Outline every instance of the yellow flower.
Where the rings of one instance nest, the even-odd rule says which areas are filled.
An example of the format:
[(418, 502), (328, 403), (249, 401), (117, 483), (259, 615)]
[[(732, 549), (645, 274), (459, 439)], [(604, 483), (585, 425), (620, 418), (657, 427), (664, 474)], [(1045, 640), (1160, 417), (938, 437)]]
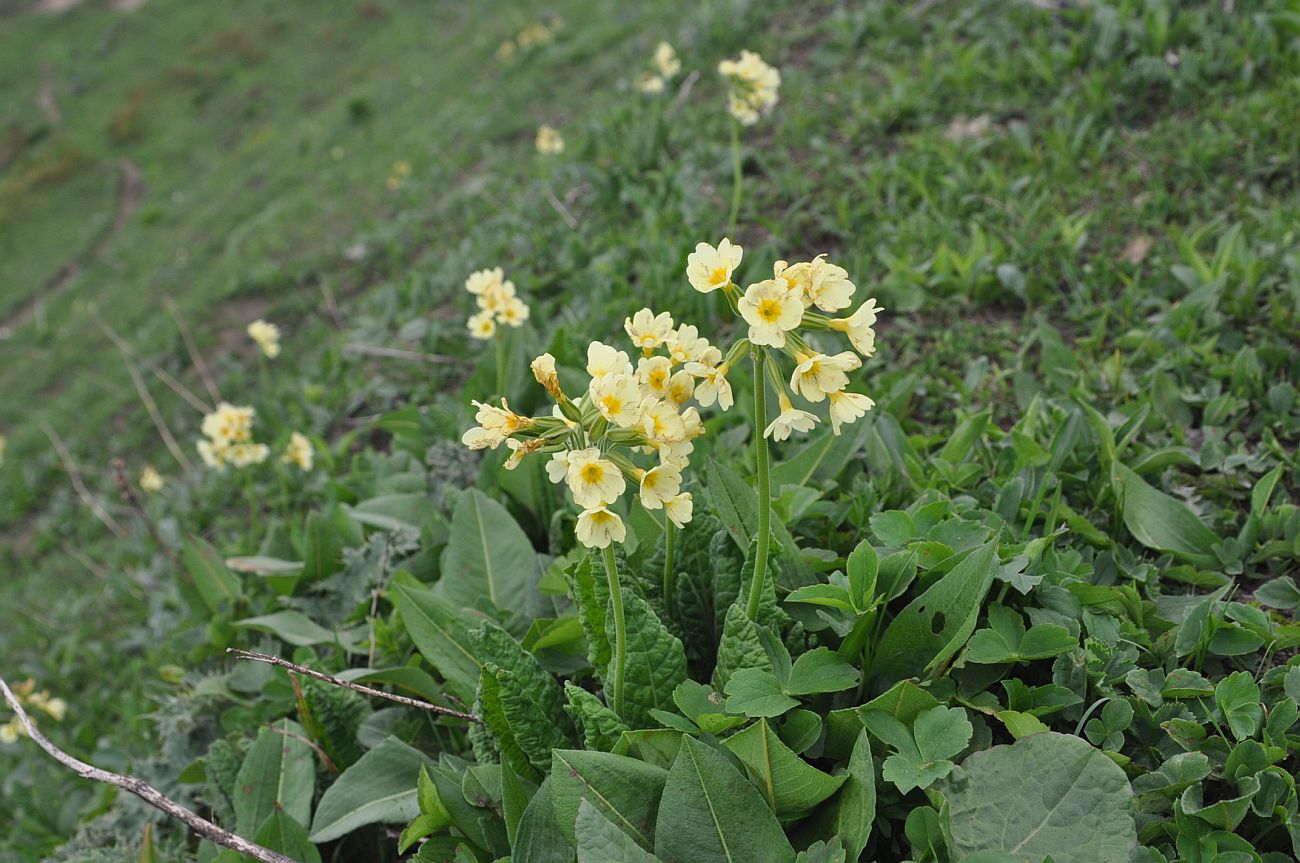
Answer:
[(22, 736), (26, 734), (26, 730), (16, 718), (8, 722), (0, 725), (0, 744), (10, 745), (16, 742)]
[(689, 372), (684, 369), (675, 373), (670, 379), (666, 395), (671, 402), (679, 408), (692, 397), (694, 390), (694, 379)]
[(821, 353), (807, 354), (799, 353), (795, 356), (798, 362), (790, 379), (790, 387), (808, 401), (815, 403), (823, 401), (828, 394), (841, 390), (849, 384), (847, 373), (861, 367), (861, 361), (851, 352), (845, 351), (831, 357)]
[(788, 439), (792, 431), (806, 432), (811, 430), (818, 421), (816, 416), (806, 411), (794, 408), (787, 396), (783, 392), (778, 395), (781, 411), (777, 418), (768, 425), (764, 432), (764, 436), (780, 441)]
[(462, 443), (472, 450), (478, 450), (488, 448), (495, 449), (509, 436), (533, 426), (533, 419), (516, 414), (509, 410), (508, 403), (503, 399), (501, 408), (476, 401), (470, 403), (477, 408), (476, 421), (480, 425), (466, 431), (462, 437)]
[(213, 412), (206, 415), (201, 424), (201, 430), (207, 439), (198, 441), (196, 445), (204, 464), (221, 470), (228, 464), (241, 467), (259, 463), (267, 457), (269, 449), (263, 445), (252, 443), (252, 426), (256, 411), (250, 406), (235, 406), (222, 401)]
[(61, 722), (65, 719), (67, 711), (67, 703), (61, 698), (56, 697), (47, 699), (44, 704), (40, 705), (45, 712), (54, 719)]
[(544, 353), (534, 359), (530, 365), (530, 369), (538, 383), (542, 385), (552, 397), (558, 400), (563, 397), (559, 382), (554, 356), (549, 353)]
[(247, 333), (267, 358), (276, 358), (280, 352), (280, 332), (277, 326), (264, 320), (259, 319), (249, 324)]
[(789, 290), (782, 280), (765, 280), (749, 286), (737, 305), (742, 317), (749, 325), (749, 339), (753, 345), (765, 345), (780, 348), (785, 346), (785, 333), (798, 327), (802, 320), (803, 306), (799, 296)]
[(575, 503), (586, 509), (602, 508), (614, 501), (624, 492), (626, 485), (624, 478), (617, 465), (602, 456), (598, 448), (594, 447), (570, 452), (566, 479)]
[(666, 502), (678, 494), (682, 478), (679, 468), (668, 463), (643, 472), (640, 478), (639, 493), (642, 506), (647, 509), (658, 509), (663, 507)]
[(641, 417), (640, 409), (642, 394), (635, 380), (631, 375), (619, 373), (606, 375), (591, 382), (590, 389), (591, 397), (602, 417), (621, 428), (631, 428), (637, 424)]
[(304, 472), (312, 470), (314, 459), (314, 448), (310, 440), (304, 435), (294, 430), (291, 435), (290, 440), (281, 458), (282, 463), (295, 465)]
[(496, 333), (497, 326), (494, 314), (491, 310), (483, 310), (473, 315), (468, 319), (467, 326), (471, 337), (480, 340), (487, 340), (492, 338)]
[(472, 295), (481, 296), (501, 287), (505, 282), (503, 268), (497, 267), (490, 269), (484, 269), (473, 272), (466, 280), (465, 289)]
[(694, 251), (688, 255), (686, 272), (688, 280), (694, 289), (702, 293), (710, 293), (729, 284), (733, 274), (743, 258), (743, 249), (738, 245), (733, 245), (728, 238), (723, 238), (716, 248), (706, 243), (698, 243)]
[(721, 410), (726, 411), (733, 405), (734, 401), (732, 388), (726, 377), (730, 367), (725, 361), (713, 369), (698, 362), (693, 362), (686, 365), (686, 371), (702, 380), (695, 387), (694, 396), (701, 406), (709, 408), (716, 400)]
[(635, 346), (640, 348), (647, 354), (665, 343), (670, 337), (673, 331), (673, 320), (669, 311), (655, 315), (649, 308), (642, 308), (632, 317), (625, 320), (625, 330)]
[(266, 444), (241, 443), (230, 446), (224, 455), (225, 459), (236, 468), (240, 468), (263, 463), (270, 456), (270, 449)]
[(529, 307), (522, 301), (515, 297), (510, 297), (497, 313), (497, 322), (518, 328), (529, 318)]
[(545, 466), (548, 478), (553, 484), (559, 484), (565, 480), (568, 472), (568, 451), (555, 452)]
[(664, 502), (665, 512), (668, 517), (678, 528), (682, 528), (691, 521), (693, 510), (693, 500), (691, 492), (683, 492)]
[(763, 61), (759, 54), (749, 51), (742, 51), (738, 60), (724, 60), (719, 65), (719, 72), (729, 83), (728, 109), (735, 119), (744, 125), (754, 125), (762, 115), (770, 112), (777, 102), (780, 76), (777, 70)]
[(589, 344), (587, 352), (587, 364), (586, 369), (593, 382), (612, 374), (624, 374), (629, 376), (633, 375), (633, 368), (626, 353), (598, 341), (594, 341)]
[(685, 425), (681, 416), (670, 402), (652, 396), (644, 399), (641, 405), (641, 418), (642, 430), (649, 440), (667, 442), (679, 441), (685, 439)]
[(536, 136), (535, 145), (538, 152), (544, 155), (557, 155), (563, 152), (565, 148), (565, 143), (563, 137), (555, 128), (544, 124), (538, 128)]
[(669, 357), (661, 356), (653, 356), (639, 360), (636, 376), (646, 394), (660, 396), (666, 396), (669, 388), (669, 383), (672, 373), (672, 363)]
[(500, 44), (496, 51), (496, 56), (498, 60), (504, 63), (508, 62), (512, 60), (517, 50), (514, 40), (507, 39)]
[(155, 493), (161, 491), (165, 485), (164, 480), (160, 473), (151, 465), (146, 465), (142, 471), (138, 481), (139, 487), (144, 491), (148, 493)]
[(874, 401), (865, 395), (844, 391), (829, 393), (830, 407), (830, 416), (833, 434), (839, 435), (841, 425), (852, 423), (874, 407)]
[(648, 95), (656, 95), (661, 94), (664, 90), (666, 85), (663, 77), (648, 73), (643, 73), (637, 80), (637, 89), (641, 92)]
[(225, 464), (221, 454), (211, 441), (206, 439), (200, 439), (196, 444), (197, 451), (205, 465), (211, 468), (220, 470), (224, 469)]
[(828, 323), (829, 329), (846, 333), (854, 348), (862, 355), (868, 357), (875, 353), (875, 336), (873, 325), (877, 319), (877, 313), (882, 310), (875, 305), (876, 301), (873, 297), (862, 304), (849, 318), (833, 319)]
[(526, 441), (509, 438), (506, 443), (511, 452), (503, 466), (508, 470), (514, 470), (521, 462), (525, 456), (535, 452), (545, 445), (545, 440), (541, 438), (536, 438)]
[(673, 363), (685, 363), (693, 361), (699, 361), (709, 354), (712, 348), (707, 339), (698, 335), (698, 330), (694, 325), (682, 324), (677, 329), (668, 339), (666, 345)]
[(585, 509), (579, 516), (576, 527), (576, 534), (579, 541), (588, 548), (605, 548), (612, 542), (624, 542), (626, 535), (626, 528), (619, 516), (604, 506)]
[(653, 57), (654, 66), (663, 77), (670, 79), (678, 74), (681, 68), (681, 64), (672, 45), (662, 40), (656, 47)]
[(856, 289), (855, 285), (848, 278), (848, 273), (844, 268), (824, 260), (824, 255), (819, 255), (811, 263), (811, 279), (806, 291), (810, 301), (823, 311), (834, 312), (847, 308), (851, 304), (852, 296)]

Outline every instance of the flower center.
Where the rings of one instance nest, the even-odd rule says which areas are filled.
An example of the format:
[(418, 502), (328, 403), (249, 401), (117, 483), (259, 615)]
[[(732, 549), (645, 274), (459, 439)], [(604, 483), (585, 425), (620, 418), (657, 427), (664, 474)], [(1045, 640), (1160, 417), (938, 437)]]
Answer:
[(759, 302), (757, 310), (759, 317), (767, 323), (774, 323), (781, 317), (782, 311), (781, 303), (775, 299), (765, 299)]
[(593, 462), (583, 467), (580, 473), (580, 475), (584, 482), (590, 484), (596, 484), (603, 480), (605, 472), (604, 468), (597, 463)]
[(709, 272), (709, 280), (710, 284), (719, 285), (725, 285), (729, 280), (729, 276), (725, 267), (718, 267)]
[(607, 395), (600, 400), (602, 406), (608, 414), (615, 415), (621, 412), (623, 407), (623, 401), (615, 395)]

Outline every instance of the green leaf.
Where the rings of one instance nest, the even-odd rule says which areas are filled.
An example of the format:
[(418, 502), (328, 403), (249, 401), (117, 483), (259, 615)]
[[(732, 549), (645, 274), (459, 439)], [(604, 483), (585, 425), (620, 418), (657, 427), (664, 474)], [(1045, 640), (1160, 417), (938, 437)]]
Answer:
[(875, 710), (863, 713), (864, 721), (871, 732), (895, 748), (896, 754), (889, 756), (882, 765), (882, 777), (896, 785), (901, 792), (906, 793), (915, 788), (926, 788), (949, 773), (954, 768), (951, 759), (965, 748), (974, 731), (962, 707), (946, 708), (939, 706), (919, 713), (910, 732), (902, 723)]
[(1142, 794), (1160, 792), (1171, 796), (1177, 794), (1210, 774), (1211, 766), (1208, 758), (1203, 752), (1183, 752), (1172, 756), (1166, 760), (1156, 769), (1141, 775), (1133, 780), (1132, 786), (1135, 793)]
[(528, 612), (532, 606), (536, 583), (541, 578), (538, 558), (527, 536), (505, 508), (476, 489), (470, 489), (462, 493), (454, 510), (442, 569), (443, 575), (437, 586), (438, 593), (457, 607), (478, 607), (484, 599), (499, 608), (513, 612)]
[(786, 596), (785, 601), (790, 602), (797, 602), (836, 608), (851, 613), (855, 611), (855, 606), (850, 593), (843, 588), (833, 584), (814, 584), (799, 588)]
[(869, 519), (870, 528), (875, 535), (885, 546), (894, 547), (901, 547), (917, 537), (917, 533), (911, 517), (907, 512), (900, 510), (887, 510), (872, 515)]
[(996, 538), (974, 551), (897, 614), (881, 637), (871, 669), (872, 677), (877, 687), (889, 686), (904, 678), (920, 676), (928, 669), (943, 665), (961, 648), (975, 627), (980, 608), (997, 571)]
[(200, 537), (186, 533), (181, 553), (182, 563), (193, 581), (201, 599), (210, 612), (216, 613), (224, 607), (230, 607), (237, 603), (241, 595), (241, 585), (237, 576), (228, 568), (216, 549)]
[(469, 628), (465, 622), (466, 615), (450, 603), (429, 591), (398, 582), (391, 589), (390, 596), (409, 634), (422, 655), (439, 672), (462, 701), (469, 702), (475, 697), (482, 666), (475, 654)]
[(938, 457), (952, 464), (956, 464), (964, 460), (974, 445), (981, 437), (991, 417), (991, 411), (985, 410), (967, 417), (962, 420), (953, 431), (947, 442), (938, 454)]
[(880, 567), (880, 562), (875, 550), (867, 540), (862, 540), (846, 560), (845, 571), (849, 587), (849, 595), (855, 611), (866, 612), (871, 608)]
[(305, 646), (323, 643), (335, 643), (337, 634), (317, 624), (300, 611), (286, 610), (267, 615), (247, 618), (234, 622), (234, 627), (258, 630), (275, 635), (287, 643), (296, 646)]
[(776, 815), (783, 818), (806, 814), (837, 791), (847, 778), (846, 773), (833, 777), (813, 767), (801, 759), (785, 745), (764, 719), (726, 739), (723, 744), (738, 757)]
[(390, 737), (368, 752), (340, 775), (321, 797), (311, 828), (311, 842), (322, 843), (336, 839), (364, 825), (375, 823), (401, 823), (413, 820), (420, 811), (417, 789), (421, 767), (428, 762), (422, 753), (394, 737)]
[(1066, 627), (1048, 623), (1038, 624), (1026, 631), (1019, 613), (994, 603), (988, 610), (990, 627), (973, 633), (967, 646), (967, 660), (977, 664), (996, 664), (1020, 662), (1049, 658), (1068, 652), (1078, 646), (1078, 640)]
[(321, 863), (321, 855), (309, 838), (306, 829), (297, 821), (282, 811), (274, 811), (261, 825), (252, 840), (256, 843), (271, 850), (279, 852), (301, 863)]
[(580, 622), (586, 639), (588, 660), (603, 679), (612, 657), (612, 644), (606, 630), (608, 612), (608, 587), (603, 574), (596, 574), (595, 554), (588, 554), (573, 568), (571, 586)]
[(859, 859), (869, 840), (875, 818), (877, 796), (874, 767), (868, 733), (864, 730), (860, 732), (848, 763), (847, 780), (840, 794), (835, 820), (836, 831), (843, 843), (847, 852), (847, 859), (855, 861)]
[[(574, 740), (574, 730), (565, 710), (566, 698), (558, 681), (504, 629), (487, 620), (472, 637), (476, 655), (484, 664), (483, 676), (480, 680), (480, 699), (486, 703), (491, 698), (494, 721), (488, 728), (495, 734), (502, 731), (498, 721), (504, 719), (508, 726), (503, 733), (522, 749), (533, 766), (544, 773), (550, 768), (550, 749), (568, 747)], [(512, 764), (523, 775), (539, 780), (519, 764)], [(484, 682), (489, 676), (493, 679), (484, 689)]]
[(1260, 604), (1272, 608), (1286, 610), (1294, 609), (1300, 606), (1300, 589), (1293, 578), (1289, 576), (1280, 576), (1264, 584), (1255, 591), (1255, 598)]
[(776, 678), (770, 670), (759, 668), (748, 668), (735, 672), (728, 681), (725, 690), (727, 697), (726, 712), (752, 717), (776, 717), (797, 706), (799, 702), (785, 693)]
[(655, 831), (655, 854), (665, 863), (792, 863), (795, 852), (775, 816), (755, 787), (720, 752), (683, 734), (681, 749), (670, 771), (658, 812)]
[(1259, 778), (1253, 776), (1245, 776), (1237, 782), (1237, 797), (1223, 797), (1210, 804), (1204, 803), (1204, 790), (1201, 782), (1194, 784), (1184, 790), (1179, 801), (1180, 807), (1184, 813), (1204, 821), (1221, 830), (1232, 831), (1238, 827), (1249, 811), (1251, 801), (1260, 788)]
[(1259, 702), (1260, 694), (1258, 684), (1247, 671), (1237, 671), (1219, 681), (1214, 690), (1215, 703), (1223, 714), (1234, 737), (1239, 741), (1251, 738), (1258, 731), (1263, 718), (1263, 708)]
[(733, 673), (743, 669), (771, 669), (771, 663), (761, 641), (757, 624), (749, 619), (740, 603), (735, 603), (728, 608), (723, 627), (723, 632), (719, 647), (717, 661), (712, 681), (715, 689), (724, 691)]
[(824, 647), (819, 647), (802, 654), (794, 661), (785, 690), (788, 695), (807, 695), (840, 691), (857, 685), (860, 679), (859, 671), (842, 657)]
[(611, 751), (619, 738), (628, 728), (622, 720), (595, 695), (566, 680), (565, 691), (568, 702), (567, 710), (582, 732), (584, 748), (591, 750)]
[[(729, 467), (710, 457), (707, 467), (707, 490), (717, 516), (740, 548), (746, 549), (757, 530), (758, 518), (757, 495), (752, 485), (744, 480)], [(779, 518), (772, 518), (770, 524), (772, 539), (781, 549), (780, 557), (784, 572), (791, 580), (791, 585), (802, 585), (814, 581), (808, 565), (799, 554), (798, 547), (786, 527)], [(769, 576), (775, 576), (775, 571), (770, 571)]]
[(650, 710), (655, 709), (671, 709), (673, 705), (673, 690), (687, 678), (686, 659), (681, 641), (667, 629), (648, 603), (625, 587), (623, 593), (627, 637), (623, 719), (633, 725), (654, 726)]
[(235, 830), (242, 836), (252, 836), (274, 811), (282, 811), (300, 823), (307, 823), (311, 816), (311, 807), (315, 786), (315, 769), (314, 754), (306, 742), (306, 733), (300, 725), (288, 719), (282, 719), (261, 730), (245, 756), (236, 778), (232, 799), (235, 811)]
[(572, 863), (574, 856), (573, 842), (562, 831), (556, 818), (551, 790), (553, 778), (548, 778), (541, 785), (530, 801), (519, 822), (515, 840), (511, 844), (511, 863)]
[(1208, 566), (1214, 565), (1213, 546), (1220, 542), (1219, 537), (1198, 519), (1185, 504), (1153, 487), (1126, 466), (1117, 462), (1113, 467), (1112, 482), (1121, 505), (1124, 523), (1133, 537), (1148, 548), (1173, 554), (1195, 563)]
[(347, 515), (341, 506), (335, 506), (327, 515), (313, 511), (307, 515), (303, 530), (303, 560), (302, 581), (313, 582), (339, 571), (343, 568), (342, 553), (343, 548), (361, 545), (364, 540), (361, 526)]
[(580, 802), (586, 800), (643, 848), (649, 850), (654, 847), (655, 835), (652, 828), (668, 776), (664, 769), (633, 758), (609, 753), (580, 750), (556, 750), (553, 756), (555, 767), (550, 780), (553, 810), (561, 831), (569, 840), (573, 840)]
[(904, 680), (897, 683), (885, 692), (858, 708), (860, 714), (870, 710), (878, 710), (907, 725), (911, 725), (919, 713), (932, 707), (938, 706), (940, 702), (932, 694), (911, 681)]
[[(518, 740), (502, 694), (504, 687), (520, 687), (511, 674), (490, 662), (483, 667), (475, 701), (475, 712), (481, 717), (483, 728), (487, 733), (487, 740), (472, 739), (476, 756), (482, 761), (490, 757), (497, 757), (521, 775), (535, 781), (541, 780), (545, 774), (543, 766), (534, 764), (532, 756)], [(479, 749), (486, 745), (488, 754), (483, 754)]]
[(584, 798), (580, 803), (575, 828), (578, 863), (657, 863), (658, 858), (641, 847), (626, 833), (602, 814), (599, 809)]
[(717, 735), (745, 722), (744, 718), (724, 713), (725, 699), (710, 687), (688, 679), (675, 688), (673, 696), (674, 701), (684, 716), (691, 720), (704, 732)]
[(959, 860), (977, 852), (1004, 852), (1021, 861), (1040, 861), (1049, 856), (1056, 863), (1128, 863), (1137, 843), (1133, 794), (1123, 770), (1109, 758), (1079, 737), (1051, 732), (1030, 735), (1010, 745), (995, 746), (967, 757), (939, 789), (945, 798), (952, 856)]

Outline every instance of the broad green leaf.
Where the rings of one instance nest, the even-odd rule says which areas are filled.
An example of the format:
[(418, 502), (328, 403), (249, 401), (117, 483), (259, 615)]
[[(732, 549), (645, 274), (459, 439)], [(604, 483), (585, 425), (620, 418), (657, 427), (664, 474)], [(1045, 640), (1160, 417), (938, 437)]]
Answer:
[(857, 685), (860, 679), (859, 671), (842, 657), (824, 647), (819, 647), (801, 654), (794, 662), (785, 691), (788, 695), (807, 695), (840, 691)]
[(907, 725), (911, 725), (919, 713), (932, 707), (938, 706), (940, 702), (932, 694), (911, 681), (905, 680), (897, 683), (888, 690), (857, 709), (861, 714), (871, 710), (878, 710)]
[(417, 789), (421, 767), (428, 762), (422, 753), (394, 737), (390, 737), (377, 747), (369, 751), (337, 778), (321, 797), (311, 826), (311, 842), (322, 843), (336, 839), (364, 825), (375, 823), (403, 823), (414, 819), (420, 811)]
[(938, 457), (952, 464), (956, 464), (964, 460), (983, 433), (991, 417), (991, 411), (985, 410), (967, 417), (962, 420), (953, 431), (948, 440), (938, 454)]
[(623, 592), (627, 637), (623, 719), (634, 726), (649, 726), (654, 724), (650, 713), (652, 709), (671, 710), (673, 706), (673, 690), (687, 678), (686, 660), (681, 641), (667, 629), (647, 602), (627, 588)]
[(1208, 758), (1203, 752), (1182, 752), (1168, 758), (1156, 769), (1135, 778), (1132, 783), (1134, 793), (1141, 794), (1159, 792), (1172, 796), (1181, 792), (1188, 787), (1209, 775), (1212, 769)]
[(1032, 714), (1013, 710), (1003, 710), (996, 713), (998, 719), (1003, 722), (1011, 736), (1016, 740), (1037, 733), (1041, 733), (1049, 730), (1048, 726)]
[(382, 495), (363, 501), (356, 505), (345, 510), (353, 519), (364, 525), (387, 531), (405, 530), (410, 531), (419, 531), (423, 523), (433, 511), (433, 505), (426, 494), (406, 492)]
[(1068, 652), (1078, 646), (1078, 639), (1063, 626), (1049, 623), (1038, 624), (1026, 630), (1018, 612), (994, 603), (988, 610), (990, 627), (973, 633), (968, 643), (966, 659), (970, 662), (980, 664), (996, 664), (1020, 662), (1049, 658)]
[(1256, 776), (1246, 776), (1238, 780), (1235, 796), (1220, 795), (1214, 802), (1206, 804), (1204, 797), (1204, 789), (1202, 783), (1198, 782), (1185, 789), (1180, 797), (1180, 807), (1184, 813), (1204, 821), (1221, 830), (1232, 831), (1238, 827), (1248, 813), (1251, 801), (1259, 790), (1260, 784)]
[(847, 612), (855, 612), (855, 606), (849, 592), (843, 588), (833, 584), (814, 584), (799, 588), (786, 596), (785, 601), (803, 603), (837, 608)]
[(343, 569), (342, 552), (344, 548), (357, 546), (363, 544), (364, 536), (360, 525), (346, 514), (341, 506), (335, 506), (328, 513), (312, 512), (307, 515), (303, 530), (303, 562), (302, 579), (306, 582), (314, 582)]
[(197, 535), (187, 534), (184, 540), (181, 556), (185, 568), (191, 578), (200, 597), (210, 612), (216, 613), (224, 607), (230, 607), (237, 603), (241, 595), (241, 586), (238, 577), (228, 568), (216, 549)]
[(1128, 863), (1137, 843), (1133, 794), (1124, 771), (1101, 752), (1076, 736), (1049, 732), (1030, 735), (1010, 745), (995, 746), (967, 757), (939, 789), (946, 800), (948, 829), (953, 857), (959, 860), (978, 852), (1004, 852), (1019, 860), (1038, 862), (1049, 856), (1056, 863)]
[(771, 669), (771, 663), (762, 645), (757, 624), (748, 619), (741, 604), (736, 602), (727, 609), (717, 660), (712, 682), (715, 689), (724, 691), (733, 673), (743, 669)]
[(871, 607), (880, 568), (880, 562), (875, 550), (867, 540), (862, 540), (846, 560), (845, 572), (848, 582), (850, 598), (855, 610), (866, 613)]
[(483, 666), (474, 706), (475, 711), (481, 718), (486, 737), (482, 739), (471, 736), (474, 751), (480, 762), (489, 758), (498, 758), (520, 774), (534, 781), (540, 781), (545, 775), (543, 766), (534, 763), (532, 755), (520, 742), (515, 733), (512, 715), (508, 712), (502, 693), (504, 687), (520, 688), (511, 674), (493, 663), (489, 662)]
[(512, 846), (515, 845), (521, 819), (531, 799), (531, 795), (536, 794), (536, 787), (520, 778), (508, 764), (502, 763), (501, 768), (502, 796), (502, 817), (505, 822), (508, 840)]
[(870, 836), (875, 818), (877, 798), (875, 776), (869, 736), (864, 729), (859, 735), (848, 764), (847, 780), (840, 794), (835, 821), (836, 831), (846, 848), (848, 860), (858, 860), (866, 846)]
[(423, 699), (438, 702), (443, 696), (441, 689), (430, 674), (420, 668), (404, 665), (385, 668), (370, 668), (360, 667), (348, 669), (338, 672), (335, 676), (348, 681), (373, 686), (377, 684), (388, 684)]
[(785, 485), (806, 486), (813, 477), (821, 475), (832, 476), (839, 473), (843, 467), (865, 443), (869, 432), (869, 422), (863, 421), (846, 428), (843, 434), (836, 435), (828, 431), (810, 440), (799, 452), (772, 468), (771, 480), (775, 489)]
[(940, 705), (919, 714), (910, 730), (894, 719), (876, 711), (866, 711), (864, 721), (871, 732), (895, 748), (896, 753), (886, 758), (882, 766), (882, 777), (893, 783), (904, 793), (916, 788), (926, 788), (950, 773), (953, 767), (951, 759), (964, 749), (972, 736), (973, 728), (961, 707), (945, 708)]
[(566, 680), (565, 691), (568, 702), (567, 710), (582, 733), (584, 747), (589, 750), (611, 751), (621, 735), (628, 729), (624, 722), (594, 694)]
[(795, 852), (776, 818), (758, 791), (722, 754), (684, 734), (681, 749), (669, 773), (656, 821), (654, 853), (666, 863), (793, 863)]
[(281, 811), (274, 811), (261, 825), (254, 836), (253, 841), (264, 847), (282, 854), (301, 863), (322, 863), (319, 851), (309, 838), (306, 830), (298, 821)]
[[(757, 530), (758, 518), (757, 495), (752, 485), (744, 480), (729, 467), (710, 457), (707, 467), (707, 490), (716, 514), (741, 549), (746, 549)], [(799, 554), (798, 547), (786, 527), (779, 518), (772, 518), (770, 524), (772, 540), (780, 546), (781, 552), (782, 573), (788, 578), (790, 586), (799, 586), (813, 582), (814, 578), (808, 565)], [(769, 576), (775, 576), (776, 572), (770, 569)]]
[(1151, 486), (1134, 472), (1122, 464), (1115, 463), (1111, 479), (1121, 506), (1124, 523), (1133, 537), (1148, 548), (1173, 554), (1195, 563), (1210, 566), (1214, 565), (1213, 546), (1220, 542), (1219, 537), (1199, 520), (1184, 503)]
[(267, 615), (242, 619), (234, 623), (234, 627), (245, 628), (270, 633), (295, 646), (304, 646), (325, 643), (332, 643), (336, 641), (336, 634), (317, 624), (300, 611), (286, 610)]
[(643, 848), (648, 850), (654, 847), (655, 835), (652, 828), (669, 773), (663, 769), (636, 759), (610, 753), (575, 750), (556, 750), (553, 755), (554, 769), (550, 780), (553, 810), (561, 831), (569, 840), (573, 840), (580, 801), (586, 800)]
[(1259, 729), (1263, 716), (1263, 708), (1259, 702), (1260, 692), (1258, 685), (1249, 672), (1239, 671), (1225, 677), (1216, 684), (1214, 694), (1215, 703), (1223, 714), (1234, 737), (1239, 741), (1251, 738)]
[[(491, 699), (494, 722), (488, 726), (494, 734), (503, 733), (521, 748), (533, 766), (544, 773), (550, 768), (550, 749), (567, 747), (574, 741), (574, 730), (565, 710), (566, 698), (558, 681), (504, 629), (487, 620), (472, 637), (476, 656), (485, 664), (478, 697), (486, 704)], [(538, 779), (518, 764), (513, 764), (522, 775)], [(499, 728), (499, 719), (505, 719), (508, 729)], [(485, 688), (484, 683), (489, 676), (494, 679)]]
[(503, 506), (476, 489), (470, 489), (462, 493), (453, 513), (448, 544), (443, 561), (443, 575), (436, 588), (439, 595), (459, 607), (478, 607), (484, 599), (507, 612), (526, 612), (532, 607), (536, 584), (540, 577), (538, 558), (527, 536)]
[(307, 823), (311, 816), (311, 805), (315, 788), (315, 756), (306, 741), (306, 733), (300, 725), (288, 719), (282, 719), (261, 730), (245, 756), (236, 778), (232, 799), (235, 811), (235, 831), (244, 836), (252, 836), (275, 811), (282, 811), (300, 823)]
[(419, 651), (443, 677), (454, 692), (466, 703), (474, 699), (481, 671), (481, 662), (475, 655), (469, 628), (466, 624), (466, 614), (430, 591), (396, 582), (390, 592), (392, 601), (400, 613), (406, 628)]
[(611, 640), (607, 632), (608, 602), (609, 593), (604, 572), (597, 572), (594, 554), (587, 554), (573, 569), (571, 588), (578, 611), (578, 617), (586, 639), (588, 660), (603, 679), (612, 656)]
[(907, 512), (900, 510), (889, 510), (873, 514), (869, 519), (869, 524), (873, 533), (885, 546), (894, 547), (904, 546), (917, 537), (917, 533), (911, 517)]
[(235, 572), (243, 572), (261, 575), (289, 575), (301, 572), (304, 563), (298, 561), (292, 561), (266, 556), (228, 557), (225, 562), (227, 567)]
[(628, 834), (602, 814), (597, 807), (584, 798), (580, 803), (575, 828), (578, 863), (657, 863), (658, 858), (638, 845)]
[(519, 822), (515, 840), (511, 844), (511, 863), (573, 863), (575, 858), (573, 844), (561, 829), (556, 817), (551, 790), (553, 778), (548, 778), (541, 785), (530, 801)]
[(872, 661), (871, 672), (873, 681), (878, 689), (890, 686), (904, 678), (920, 676), (928, 669), (943, 665), (961, 648), (975, 627), (979, 611), (997, 570), (996, 538), (974, 551), (897, 614), (883, 634)]
[(741, 760), (753, 781), (778, 817), (791, 817), (807, 813), (838, 790), (848, 777), (844, 774), (833, 777), (809, 765), (788, 748), (771, 728), (764, 718), (756, 723), (726, 739), (723, 744)]
[(770, 670), (759, 668), (749, 668), (737, 671), (728, 680), (725, 690), (727, 696), (726, 707), (727, 712), (752, 717), (773, 717), (778, 716), (797, 706), (799, 702), (785, 693), (780, 684)]

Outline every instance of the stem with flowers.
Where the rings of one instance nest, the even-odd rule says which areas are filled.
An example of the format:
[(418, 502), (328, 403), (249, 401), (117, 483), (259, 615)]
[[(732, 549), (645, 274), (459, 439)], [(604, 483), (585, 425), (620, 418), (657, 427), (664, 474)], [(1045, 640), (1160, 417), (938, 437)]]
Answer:
[(770, 519), (771, 515), (770, 494), (769, 455), (764, 429), (766, 425), (766, 381), (765, 377), (766, 349), (754, 347), (752, 353), (754, 380), (755, 448), (757, 505), (758, 511), (757, 545), (753, 573), (746, 608), (746, 615), (751, 620), (757, 620), (758, 612), (767, 570), (770, 542)]
[(612, 709), (618, 716), (623, 717), (624, 701), (624, 688), (626, 657), (626, 634), (624, 610), (613, 545), (609, 544), (602, 549), (602, 556), (606, 572), (614, 621), (614, 654), (611, 665), (610, 685), (612, 689)]

